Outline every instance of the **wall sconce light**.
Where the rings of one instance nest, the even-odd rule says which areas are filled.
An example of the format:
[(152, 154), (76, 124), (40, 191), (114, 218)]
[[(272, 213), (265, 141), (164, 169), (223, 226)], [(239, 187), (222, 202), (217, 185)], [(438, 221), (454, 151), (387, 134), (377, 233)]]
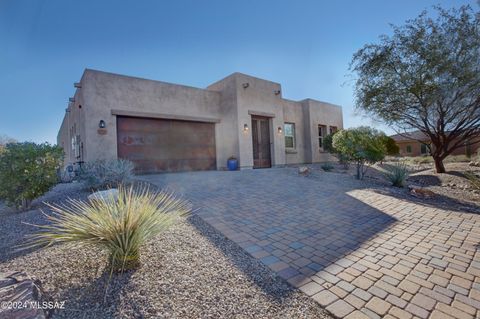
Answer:
[(247, 124), (244, 124), (244, 129), (243, 127), (244, 132), (248, 132), (249, 128)]
[(104, 129), (106, 126), (106, 124), (104, 120), (100, 120), (99, 123), (99, 127), (100, 129)]
[(274, 90), (274, 94), (277, 95), (278, 95), (282, 92), (279, 90)]
[(283, 131), (281, 126), (279, 126), (277, 130), (278, 132), (278, 134), (282, 134)]
[(75, 82), (74, 85), (75, 88), (81, 88), (81, 84), (79, 82)]
[(245, 83), (244, 84), (243, 82), (242, 87), (245, 89), (249, 87), (249, 83), (247, 82)]
[(71, 97), (69, 98), (69, 102), (73, 102), (71, 103), (75, 102), (75, 98)]

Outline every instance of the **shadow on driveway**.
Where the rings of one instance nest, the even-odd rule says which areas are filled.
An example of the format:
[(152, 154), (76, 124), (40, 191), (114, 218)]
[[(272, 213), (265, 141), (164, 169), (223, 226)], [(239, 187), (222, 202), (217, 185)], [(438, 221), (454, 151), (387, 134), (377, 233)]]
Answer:
[[(294, 168), (227, 172), (198, 172), (143, 176), (142, 178), (160, 187), (171, 189), (183, 195), (192, 202), (196, 210), (196, 215), (241, 247), (250, 254), (295, 286), (299, 286), (301, 282), (329, 267), (329, 271), (336, 271), (331, 267), (335, 262), (344, 263), (342, 259), (366, 243), (373, 237), (385, 231), (396, 222), (395, 218), (362, 202), (349, 194), (350, 191), (366, 188), (364, 184), (345, 175), (317, 172), (308, 177), (299, 176)], [(268, 290), (268, 285), (264, 285), (251, 270), (241, 269), (264, 290), (275, 298), (282, 298), (276, 293)], [(240, 269), (242, 262), (238, 257), (224, 252)], [(222, 249), (218, 242), (212, 241), (216, 246)]]

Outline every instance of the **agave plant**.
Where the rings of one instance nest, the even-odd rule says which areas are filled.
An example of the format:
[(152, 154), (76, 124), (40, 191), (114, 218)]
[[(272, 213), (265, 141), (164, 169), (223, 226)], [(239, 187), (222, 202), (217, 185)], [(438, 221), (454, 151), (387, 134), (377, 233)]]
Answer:
[(386, 167), (386, 172), (384, 174), (385, 178), (392, 183), (393, 186), (398, 187), (403, 187), (405, 183), (405, 182), (409, 175), (409, 171), (407, 165), (404, 163), (397, 163), (387, 168)]
[(138, 267), (141, 247), (150, 239), (164, 231), (182, 216), (190, 213), (191, 205), (187, 201), (177, 198), (173, 193), (165, 192), (151, 192), (148, 187), (144, 186), (137, 190), (132, 186), (126, 188), (120, 186), (117, 198), (100, 196), (88, 201), (68, 199), (65, 205), (54, 205), (48, 204), (53, 214), (45, 215), (50, 222), (48, 225), (36, 226), (42, 229), (30, 237), (29, 246), (50, 245), (57, 243), (70, 243), (74, 245), (95, 245), (109, 252), (110, 263), (112, 270), (121, 271)]

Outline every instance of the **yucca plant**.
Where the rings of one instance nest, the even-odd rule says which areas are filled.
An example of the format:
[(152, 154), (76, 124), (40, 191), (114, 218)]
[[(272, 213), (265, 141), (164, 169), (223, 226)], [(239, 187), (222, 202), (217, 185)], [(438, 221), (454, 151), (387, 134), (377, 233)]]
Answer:
[(52, 223), (48, 225), (36, 226), (42, 229), (30, 237), (29, 246), (50, 245), (57, 243), (70, 243), (74, 245), (95, 245), (109, 252), (109, 260), (113, 271), (122, 271), (138, 267), (141, 247), (149, 240), (166, 229), (181, 217), (189, 213), (191, 209), (189, 202), (178, 198), (172, 193), (166, 192), (153, 192), (146, 185), (135, 190), (133, 186), (119, 188), (118, 198), (97, 197), (93, 200), (87, 201), (68, 199), (65, 205), (54, 205), (48, 204), (53, 214), (44, 216)]
[(480, 190), (480, 177), (473, 172), (471, 171), (465, 171), (464, 174), (465, 178), (466, 178), (469, 180), (471, 187), (472, 188), (476, 190)]
[(391, 182), (393, 186), (398, 187), (403, 187), (407, 178), (408, 178), (409, 174), (408, 168), (406, 164), (402, 163), (397, 163), (393, 165), (388, 167), (387, 167), (385, 172), (384, 175), (387, 180)]

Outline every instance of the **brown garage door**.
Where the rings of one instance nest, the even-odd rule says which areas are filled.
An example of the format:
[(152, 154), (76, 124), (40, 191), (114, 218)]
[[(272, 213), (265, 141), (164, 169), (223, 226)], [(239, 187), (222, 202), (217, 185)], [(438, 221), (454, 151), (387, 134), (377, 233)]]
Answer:
[(118, 157), (134, 161), (137, 172), (144, 173), (199, 170), (216, 170), (215, 135), (214, 124), (209, 123), (163, 119), (124, 117), (117, 116), (117, 135)]

